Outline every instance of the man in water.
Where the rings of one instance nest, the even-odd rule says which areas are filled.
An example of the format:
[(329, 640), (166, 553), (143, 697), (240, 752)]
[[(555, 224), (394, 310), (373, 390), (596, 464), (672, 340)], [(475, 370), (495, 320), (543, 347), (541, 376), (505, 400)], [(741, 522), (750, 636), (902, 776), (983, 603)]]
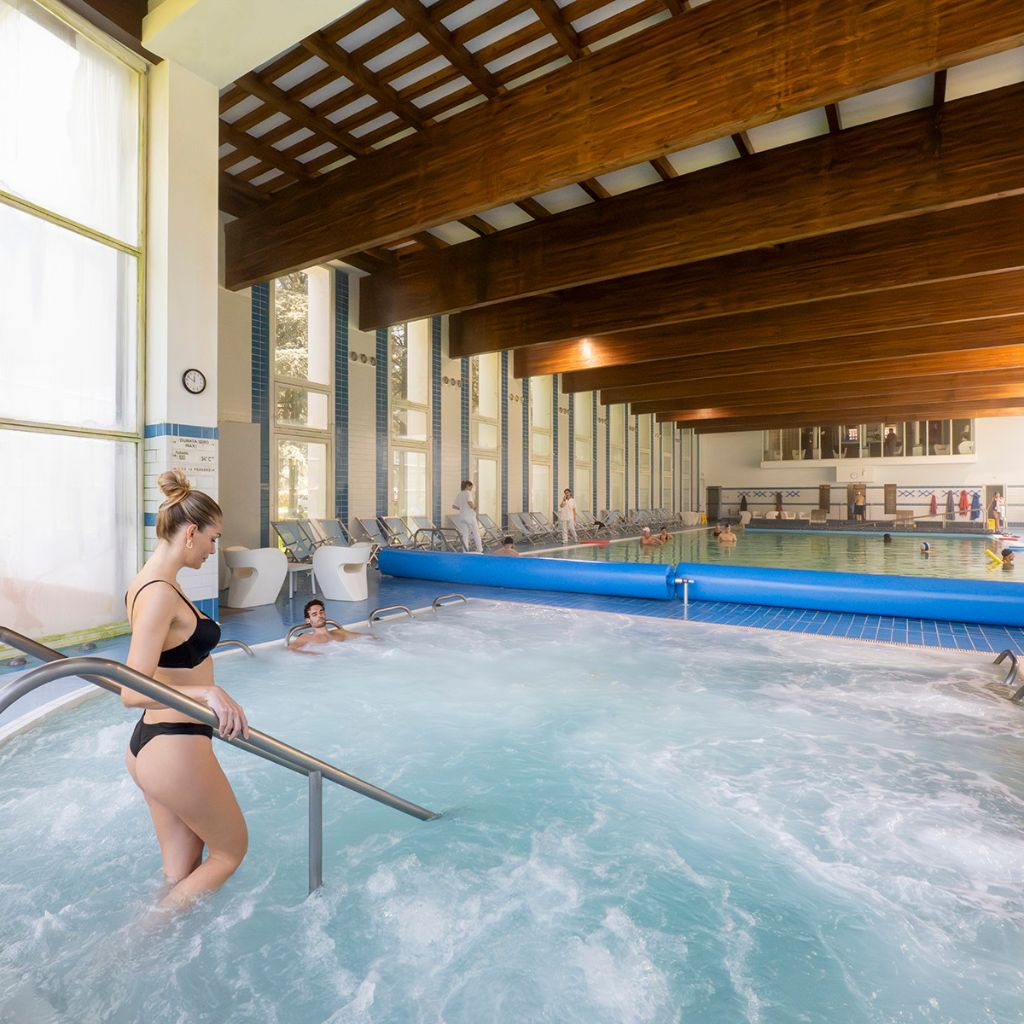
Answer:
[(325, 606), (321, 600), (314, 599), (306, 603), (304, 610), (305, 622), (311, 627), (310, 631), (296, 636), (289, 645), (289, 650), (308, 654), (314, 652), (309, 647), (360, 638), (368, 638), (369, 634), (350, 631), (340, 627), (327, 629)]
[(496, 556), (508, 556), (519, 557), (520, 553), (514, 548), (514, 539), (510, 536), (503, 537), (503, 543), (501, 548), (491, 553)]
[(729, 545), (737, 543), (737, 538), (730, 525), (727, 524), (722, 530), (718, 536), (717, 539), (719, 543)]
[(642, 529), (640, 540), (642, 546), (660, 546), (662, 542), (658, 537), (652, 536), (650, 527), (644, 526)]

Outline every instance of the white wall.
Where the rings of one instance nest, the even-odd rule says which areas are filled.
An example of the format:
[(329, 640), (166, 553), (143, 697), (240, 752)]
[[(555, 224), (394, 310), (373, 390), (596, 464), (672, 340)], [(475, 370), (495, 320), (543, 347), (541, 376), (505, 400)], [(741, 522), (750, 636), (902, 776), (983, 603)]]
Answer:
[[(983, 500), (985, 486), (1004, 485), (1010, 521), (1024, 521), (1024, 467), (1019, 454), (1024, 448), (1024, 418), (1006, 417), (976, 420), (974, 456), (942, 456), (925, 459), (888, 459), (840, 460), (843, 470), (854, 465), (866, 468), (871, 477), (866, 481), (869, 518), (873, 510), (881, 515), (883, 484), (894, 483), (898, 485), (898, 505), (921, 513), (927, 510), (931, 492), (936, 494), (941, 512), (947, 490), (979, 490)], [(696, 496), (702, 509), (706, 503), (706, 486), (720, 486), (727, 489), (722, 499), (727, 508), (737, 506), (740, 490), (798, 492), (784, 499), (784, 505), (817, 507), (817, 485), (831, 483), (833, 505), (844, 506), (846, 481), (837, 481), (836, 461), (806, 463), (792, 462), (766, 468), (761, 467), (762, 437), (761, 431), (726, 434), (701, 434), (695, 442), (695, 468), (700, 488)], [(774, 508), (774, 499), (768, 496), (755, 500), (748, 496), (749, 507)]]

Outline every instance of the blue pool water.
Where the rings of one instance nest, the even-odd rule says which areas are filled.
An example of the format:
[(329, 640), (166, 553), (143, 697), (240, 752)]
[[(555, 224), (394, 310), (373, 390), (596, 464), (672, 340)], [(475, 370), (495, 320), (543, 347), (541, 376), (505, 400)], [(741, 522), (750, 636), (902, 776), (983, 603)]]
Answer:
[(331, 786), (325, 794), (325, 891), (305, 896), (305, 780), (224, 746), (217, 748), (250, 822), (250, 857), (224, 890), (165, 930), (145, 935), (137, 923), (158, 890), (159, 860), (144, 804), (121, 767), (132, 719), (105, 694), (0, 747), (0, 1019), (27, 1022), (269, 1022), (273, 1024), (551, 1022), (655, 1024), (1017, 1021), (1024, 989), (1019, 946), (1024, 917), (1024, 712), (986, 689), (997, 670), (965, 656), (538, 607), (475, 603), (379, 628), (385, 639), (342, 645), (327, 656), (303, 658), (272, 648), (219, 660), (217, 677), (247, 708), (254, 724), (445, 815), (423, 824)]
[[(880, 535), (829, 534), (758, 530), (738, 530), (736, 545), (720, 545), (707, 529), (674, 534), (672, 540), (660, 547), (643, 548), (638, 540), (614, 541), (605, 546), (587, 545), (546, 552), (549, 557), (656, 563), (700, 562), (828, 571), (987, 579), (1009, 582), (1024, 582), (1024, 564), (1010, 571), (1004, 571), (985, 554), (986, 538), (923, 538), (894, 535), (891, 543), (884, 544)], [(920, 552), (922, 539), (927, 539), (932, 550), (926, 558)]]

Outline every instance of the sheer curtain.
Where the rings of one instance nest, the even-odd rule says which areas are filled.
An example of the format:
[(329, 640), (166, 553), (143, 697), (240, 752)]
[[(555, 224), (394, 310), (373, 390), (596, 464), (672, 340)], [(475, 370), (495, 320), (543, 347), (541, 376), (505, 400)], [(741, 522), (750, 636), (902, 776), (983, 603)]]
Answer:
[(0, 504), (0, 621), (36, 638), (95, 632), (124, 620), (123, 593), (137, 566), (140, 540), (139, 483), (141, 432), (137, 409), (138, 392), (140, 224), (140, 72), (30, 0), (0, 0), (0, 422), (0, 463), (5, 469), (4, 499)]

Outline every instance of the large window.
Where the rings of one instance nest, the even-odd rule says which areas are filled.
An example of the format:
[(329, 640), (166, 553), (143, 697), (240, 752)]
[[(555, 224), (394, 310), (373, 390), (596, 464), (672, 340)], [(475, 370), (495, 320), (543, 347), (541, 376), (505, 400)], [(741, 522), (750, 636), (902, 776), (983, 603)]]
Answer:
[(430, 320), (424, 319), (394, 326), (389, 330), (390, 372), (391, 446), (390, 514), (400, 516), (428, 516), (429, 447), (430, 431), (430, 361), (431, 351)]
[(659, 424), (656, 428), (660, 432), (661, 444), (661, 492), (660, 507), (667, 509), (673, 509), (674, 505), (673, 496), (673, 442), (675, 438), (676, 428), (672, 422)]
[(123, 596), (141, 555), (140, 495), (141, 431), (139, 364), (143, 241), (141, 207), (141, 65), (115, 47), (91, 40), (30, 0), (0, 0), (0, 463), (5, 467), (7, 499), (0, 506), (0, 620), (36, 637), (98, 632), (125, 619)]
[(500, 355), (488, 354), (472, 358), (470, 364), (471, 382), (470, 409), (471, 413), (472, 463), (471, 475), (475, 483), (477, 509), (497, 522), (500, 508), (499, 462), (500, 430), (499, 412), (500, 404)]
[(552, 377), (542, 376), (531, 378), (530, 392), (530, 510), (549, 515), (551, 511), (552, 459)]
[(651, 508), (652, 455), (651, 448), (651, 415), (638, 416), (636, 421), (638, 460), (638, 482), (637, 509), (643, 509)]
[(781, 462), (811, 460), (922, 458), (940, 456), (975, 454), (974, 419), (954, 419), (946, 420), (877, 422), (858, 424), (796, 427), (763, 431), (763, 462)]
[(574, 396), (574, 495), (578, 508), (585, 511), (592, 511), (593, 497), (592, 491), (593, 455), (593, 407), (594, 397), (592, 393), (581, 393)]
[(277, 499), (274, 519), (327, 517), (331, 487), (333, 409), (331, 319), (331, 274), (324, 267), (289, 274), (272, 282), (274, 427), (273, 446), (276, 456)]
[(625, 405), (617, 404), (609, 407), (608, 420), (608, 440), (610, 463), (610, 492), (608, 498), (608, 509), (625, 512), (625, 478), (626, 426)]

